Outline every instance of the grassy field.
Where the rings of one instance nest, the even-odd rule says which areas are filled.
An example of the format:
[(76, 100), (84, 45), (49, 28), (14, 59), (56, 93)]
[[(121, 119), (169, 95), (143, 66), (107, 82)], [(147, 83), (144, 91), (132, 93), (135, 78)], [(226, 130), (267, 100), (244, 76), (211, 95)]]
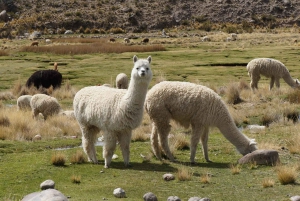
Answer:
[[(95, 41), (87, 43), (69, 40), (54, 40), (50, 45), (40, 41), (40, 48), (51, 47), (49, 52), (41, 52), (28, 48), (31, 42), (27, 40), (3, 40), (1, 46), (8, 55), (0, 57), (0, 134), (0, 200), (20, 200), (23, 196), (39, 190), (40, 183), (47, 179), (55, 180), (57, 189), (72, 200), (125, 200), (140, 201), (145, 193), (152, 192), (161, 200), (166, 200), (170, 196), (175, 195), (186, 201), (191, 197), (207, 197), (213, 200), (266, 200), (287, 201), (291, 196), (300, 194), (299, 178), (300, 164), (300, 146), (299, 123), (293, 123), (285, 118), (288, 111), (299, 112), (299, 91), (292, 90), (282, 79), (280, 89), (268, 90), (269, 80), (263, 77), (258, 85), (259, 89), (258, 93), (252, 93), (248, 86), (250, 81), (245, 67), (249, 61), (258, 57), (268, 57), (280, 60), (287, 66), (293, 78), (300, 78), (299, 62), (300, 58), (300, 43), (294, 42), (300, 34), (294, 30), (278, 30), (277, 33), (256, 32), (251, 34), (239, 34), (237, 41), (225, 42), (226, 33), (210, 33), (211, 42), (201, 42), (201, 37), (193, 36), (194, 32), (190, 32), (188, 37), (166, 38), (152, 37), (149, 44), (141, 44), (139, 39), (131, 40), (131, 49), (121, 53), (93, 53), (77, 54), (73, 47), (80, 45), (88, 50)], [(52, 96), (56, 96), (64, 109), (72, 109), (73, 94), (82, 87), (107, 83), (114, 85), (116, 74), (123, 72), (130, 76), (133, 54), (141, 58), (152, 56), (153, 79), (150, 87), (162, 80), (173, 80), (194, 82), (208, 86), (216, 91), (225, 101), (237, 125), (248, 137), (255, 138), (260, 149), (274, 149), (279, 152), (281, 164), (276, 166), (260, 166), (255, 164), (237, 165), (237, 161), (241, 156), (216, 128), (211, 128), (208, 145), (210, 158), (214, 163), (206, 163), (203, 157), (200, 143), (197, 152), (195, 165), (189, 164), (189, 139), (191, 131), (172, 123), (172, 132), (177, 142), (188, 145), (181, 147), (170, 141), (172, 150), (178, 161), (177, 163), (172, 163), (167, 160), (159, 161), (153, 156), (149, 140), (152, 125), (146, 113), (142, 125), (134, 131), (130, 153), (132, 167), (125, 168), (119, 147), (116, 151), (118, 158), (113, 160), (110, 169), (103, 169), (102, 146), (96, 147), (100, 164), (96, 165), (86, 162), (79, 164), (72, 162), (73, 156), (82, 151), (79, 128), (75, 120), (62, 117), (53, 117), (44, 122), (32, 120), (30, 112), (16, 111), (16, 101), (18, 94), (13, 90), (19, 85), (23, 85), (33, 72), (40, 69), (52, 69), (54, 61), (58, 63), (58, 69), (62, 73), (64, 81), (62, 89), (53, 92)], [(228, 89), (239, 88), (239, 96), (244, 102), (234, 105), (228, 103), (232, 95)], [(287, 168), (294, 181), (284, 185), (278, 174), (282, 168)], [(248, 129), (247, 125), (257, 124), (263, 125), (267, 120), (269, 123), (265, 130), (255, 133)], [(52, 158), (57, 154), (62, 154), (67, 162), (62, 166), (52, 165)], [(118, 199), (113, 196), (113, 189), (122, 187), (126, 192), (127, 198)], [(56, 54), (54, 46), (68, 48), (74, 52)], [(161, 178), (166, 173), (173, 173), (177, 179), (167, 182)], [(113, 45), (118, 49), (125, 48), (121, 38)], [(180, 170), (186, 170), (189, 176), (181, 180)], [(31, 141), (36, 134), (42, 134), (42, 141)], [(152, 46), (145, 53), (145, 46)], [(74, 177), (79, 178), (79, 182), (74, 182)], [(153, 50), (153, 46), (164, 49)], [(10, 122), (8, 126), (4, 124), (7, 120)]]

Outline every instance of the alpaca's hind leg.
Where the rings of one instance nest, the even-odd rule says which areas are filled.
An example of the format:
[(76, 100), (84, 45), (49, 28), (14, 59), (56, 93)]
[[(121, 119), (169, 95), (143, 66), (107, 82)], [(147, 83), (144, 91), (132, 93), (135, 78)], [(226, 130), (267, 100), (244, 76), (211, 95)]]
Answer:
[(160, 146), (158, 140), (158, 132), (157, 127), (155, 123), (152, 123), (152, 127), (151, 140), (150, 139), (151, 143), (151, 147), (153, 152), (156, 157), (160, 160), (162, 159), (161, 156), (161, 151)]
[(105, 166), (103, 167), (107, 168), (109, 167), (112, 159), (112, 157), (116, 147), (117, 139), (116, 134), (112, 132), (105, 131), (103, 136), (104, 136), (103, 156), (103, 157), (105, 160)]
[(84, 151), (87, 155), (88, 156), (88, 160), (96, 164), (98, 163), (97, 157), (96, 154), (95, 144), (97, 135), (99, 133), (99, 129), (95, 127), (80, 126), (82, 133), (82, 146)]
[(253, 90), (258, 89), (258, 83), (260, 79), (260, 76), (253, 76), (252, 74), (251, 79), (250, 85), (252, 90), (255, 91)]
[(161, 122), (160, 121), (159, 125), (157, 124), (158, 131), (159, 135), (159, 140), (162, 148), (165, 153), (169, 159), (171, 161), (175, 161), (174, 157), (170, 150), (168, 142), (168, 136), (171, 129), (171, 127), (168, 120), (167, 121)]
[(202, 134), (200, 138), (202, 146), (203, 152), (204, 157), (207, 162), (213, 162), (209, 160), (208, 153), (208, 139), (209, 127), (203, 127)]
[(130, 158), (130, 147), (131, 137), (132, 133), (131, 130), (128, 130), (121, 133), (118, 133), (117, 137), (119, 142), (119, 143), (122, 153), (125, 166), (129, 166)]

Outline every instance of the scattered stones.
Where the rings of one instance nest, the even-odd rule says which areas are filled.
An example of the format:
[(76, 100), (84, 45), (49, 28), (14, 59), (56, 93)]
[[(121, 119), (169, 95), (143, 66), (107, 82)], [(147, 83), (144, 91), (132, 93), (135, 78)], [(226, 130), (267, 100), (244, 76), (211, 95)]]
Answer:
[(144, 201), (158, 201), (157, 196), (156, 198), (156, 194), (155, 196), (152, 192), (150, 192), (146, 193), (143, 197)]
[(56, 188), (55, 187), (55, 182), (52, 180), (47, 180), (43, 182), (40, 184), (40, 186), (41, 190), (52, 189)]
[(167, 173), (163, 175), (163, 179), (166, 181), (174, 180), (175, 178), (175, 176), (174, 175), (170, 173)]
[(251, 163), (255, 163), (257, 165), (277, 165), (275, 164), (280, 163), (279, 155), (277, 151), (275, 150), (257, 150), (253, 152), (246, 155), (239, 159), (238, 163), (241, 164)]
[(114, 190), (113, 193), (115, 197), (120, 198), (125, 198), (126, 196), (125, 192), (122, 188), (118, 188)]
[(181, 201), (181, 199), (179, 197), (175, 196), (169, 196), (167, 200), (168, 201)]

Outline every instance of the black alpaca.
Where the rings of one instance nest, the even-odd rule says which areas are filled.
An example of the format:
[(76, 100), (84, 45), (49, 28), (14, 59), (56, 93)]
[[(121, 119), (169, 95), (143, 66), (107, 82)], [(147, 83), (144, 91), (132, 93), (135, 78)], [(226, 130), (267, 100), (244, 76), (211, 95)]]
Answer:
[(50, 88), (48, 87), (53, 86), (53, 89), (58, 88), (61, 86), (62, 78), (62, 74), (55, 70), (39, 70), (32, 74), (27, 81), (26, 84), (27, 87), (31, 87), (33, 84), (37, 89), (41, 86), (45, 88)]

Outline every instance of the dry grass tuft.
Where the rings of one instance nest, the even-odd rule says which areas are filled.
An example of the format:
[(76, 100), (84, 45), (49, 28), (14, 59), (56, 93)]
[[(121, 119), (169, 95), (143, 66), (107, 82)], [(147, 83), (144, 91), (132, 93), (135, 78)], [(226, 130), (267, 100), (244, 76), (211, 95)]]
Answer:
[(239, 174), (241, 170), (241, 166), (239, 164), (233, 165), (235, 164), (231, 164), (230, 167), (231, 173), (234, 175)]
[(169, 142), (170, 150), (180, 150), (189, 149), (190, 144), (189, 141), (188, 136), (186, 134), (182, 133), (178, 133), (175, 135), (170, 135), (173, 136), (169, 138)]
[(280, 117), (280, 115), (278, 111), (277, 110), (269, 109), (269, 110), (265, 112), (261, 118), (260, 123), (263, 125), (268, 127), (271, 123), (279, 121)]
[(206, 184), (210, 183), (211, 175), (208, 173), (201, 175), (200, 180), (200, 182)]
[(184, 181), (191, 180), (192, 176), (192, 172), (186, 167), (181, 166), (183, 167), (178, 168), (177, 175), (178, 180), (180, 181)]
[(287, 100), (291, 103), (299, 104), (300, 102), (300, 90), (290, 89), (289, 91), (288, 89), (287, 96)]
[(287, 142), (287, 147), (291, 154), (300, 154), (300, 136), (299, 132), (297, 133), (295, 133)]
[(284, 118), (288, 119), (287, 120), (287, 121), (292, 120), (294, 124), (295, 123), (298, 122), (300, 113), (296, 107), (291, 106), (289, 107), (285, 107), (283, 110), (283, 114)]
[(62, 153), (54, 153), (51, 158), (51, 163), (56, 166), (64, 166), (66, 161), (66, 156)]
[(81, 176), (79, 175), (72, 175), (71, 179), (72, 183), (79, 184), (81, 183)]
[(10, 92), (1, 92), (0, 95), (0, 100), (10, 100), (15, 99), (15, 96)]
[(71, 156), (70, 162), (74, 164), (82, 164), (86, 162), (87, 160), (85, 154), (81, 151), (78, 150), (75, 154)]
[(240, 94), (239, 89), (236, 83), (233, 83), (229, 85), (225, 92), (226, 98), (227, 103), (230, 104), (238, 104), (244, 101), (240, 98)]
[(0, 127), (9, 127), (11, 124), (9, 119), (6, 115), (2, 114), (0, 114)]
[(297, 168), (295, 167), (281, 166), (277, 166), (276, 168), (277, 176), (281, 184), (285, 185), (288, 184), (294, 184), (298, 175)]
[(262, 182), (263, 189), (264, 188), (273, 187), (275, 183), (274, 180), (267, 178), (268, 179), (264, 179)]

